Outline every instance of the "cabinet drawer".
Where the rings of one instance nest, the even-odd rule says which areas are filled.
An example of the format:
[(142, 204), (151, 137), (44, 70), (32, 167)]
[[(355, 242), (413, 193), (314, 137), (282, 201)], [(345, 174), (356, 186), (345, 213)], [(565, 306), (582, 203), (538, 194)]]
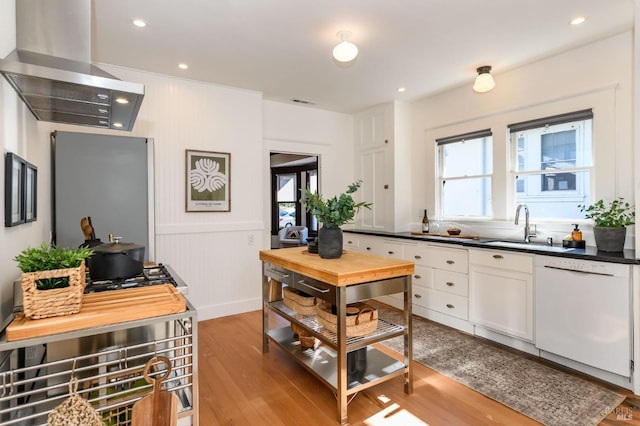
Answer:
[(417, 265), (416, 264), (412, 278), (412, 286), (420, 286), (424, 287), (433, 288), (433, 284), (434, 280), (433, 276), (434, 274), (434, 269), (423, 266)]
[(434, 275), (433, 288), (445, 292), (465, 297), (468, 297), (468, 291), (469, 287), (468, 282), (468, 275), (454, 272), (439, 270), (435, 270)]
[(516, 253), (498, 250), (493, 250), (471, 249), (469, 252), (469, 263), (479, 265), (491, 268), (496, 268), (510, 270), (529, 274), (533, 274), (533, 263), (534, 255)]
[(468, 257), (466, 249), (456, 249), (432, 246), (407, 246), (405, 250), (405, 259), (413, 261), (417, 264), (461, 273), (467, 273), (468, 269)]
[(293, 283), (293, 272), (278, 266), (271, 264), (267, 262), (263, 262), (263, 274), (277, 281), (290, 285)]
[(360, 246), (360, 240), (348, 234), (344, 234), (345, 236), (343, 245), (346, 250), (359, 251), (361, 251)]
[(461, 296), (430, 289), (427, 289), (427, 303), (426, 308), (459, 318), (464, 320), (468, 320), (468, 299)]
[(302, 292), (319, 298), (332, 304), (335, 304), (336, 296), (335, 287), (325, 283), (300, 274), (295, 273), (294, 278), (290, 286)]
[(406, 260), (412, 261), (417, 265), (431, 266), (428, 261), (431, 251), (432, 247), (424, 245), (413, 245), (405, 247), (405, 254)]

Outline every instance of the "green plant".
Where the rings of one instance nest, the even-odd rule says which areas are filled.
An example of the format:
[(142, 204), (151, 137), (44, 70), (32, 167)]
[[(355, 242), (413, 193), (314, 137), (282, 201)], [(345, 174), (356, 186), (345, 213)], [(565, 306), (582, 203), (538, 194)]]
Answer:
[(622, 197), (618, 197), (606, 205), (602, 199), (588, 206), (584, 205), (578, 205), (581, 211), (585, 212), (585, 217), (594, 220), (595, 227), (612, 227), (619, 228), (635, 224), (635, 210), (634, 206), (627, 202)]
[(362, 182), (359, 180), (349, 185), (346, 192), (325, 200), (319, 193), (312, 193), (307, 189), (302, 189), (302, 195), (301, 202), (307, 211), (313, 215), (326, 227), (339, 227), (352, 220), (360, 208), (371, 208), (372, 203), (362, 202), (356, 203), (350, 194), (356, 193)]
[[(91, 256), (94, 252), (86, 247), (74, 248), (64, 248), (44, 243), (41, 246), (33, 248), (27, 248), (13, 259), (18, 262), (20, 270), (25, 273), (59, 269), (76, 268), (80, 266), (83, 260)], [(41, 290), (68, 287), (68, 277), (37, 280), (36, 284), (37, 289)]]

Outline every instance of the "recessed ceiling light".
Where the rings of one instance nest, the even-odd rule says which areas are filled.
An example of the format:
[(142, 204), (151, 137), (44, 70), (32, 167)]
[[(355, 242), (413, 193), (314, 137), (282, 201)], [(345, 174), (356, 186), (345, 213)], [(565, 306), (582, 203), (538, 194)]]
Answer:
[(576, 17), (570, 21), (571, 25), (579, 25), (585, 22), (586, 20), (586, 18), (582, 16), (577, 16), (579, 17)]
[(128, 99), (121, 97), (119, 97), (115, 99), (116, 102), (122, 104), (127, 104), (129, 103)]
[(400, 87), (396, 90), (399, 92), (401, 92), (401, 93), (406, 91), (406, 88), (404, 87)]
[(119, 122), (114, 122), (113, 124), (112, 122), (112, 127), (120, 128), (123, 127), (123, 124)]
[(188, 69), (188, 65), (185, 63), (179, 63), (178, 66), (179, 68), (184, 70)]
[(137, 18), (132, 20), (134, 26), (138, 27), (139, 28), (143, 28), (147, 26), (147, 22), (141, 19)]

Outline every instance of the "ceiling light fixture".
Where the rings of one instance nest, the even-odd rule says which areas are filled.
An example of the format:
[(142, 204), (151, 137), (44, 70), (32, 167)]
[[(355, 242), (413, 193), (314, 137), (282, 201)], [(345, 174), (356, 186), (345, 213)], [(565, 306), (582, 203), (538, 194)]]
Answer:
[(185, 63), (179, 63), (178, 66), (179, 68), (184, 70), (188, 69), (188, 65)]
[(582, 16), (578, 16), (570, 21), (570, 24), (576, 26), (574, 25), (579, 25), (585, 22), (586, 20), (586, 18)]
[(491, 66), (482, 66), (477, 68), (478, 75), (473, 86), (473, 90), (476, 92), (481, 93), (487, 92), (493, 89), (495, 85), (493, 78), (490, 72), (491, 70)]
[(337, 60), (341, 62), (349, 62), (353, 60), (358, 54), (358, 50), (357, 46), (350, 42), (348, 40), (351, 35), (351, 31), (338, 31), (337, 36), (343, 41), (334, 47), (333, 52), (333, 57)]
[(133, 19), (132, 21), (134, 26), (141, 28), (143, 28), (147, 26), (147, 22), (141, 19)]
[(399, 87), (398, 89), (397, 87), (397, 92), (400, 92), (401, 93), (406, 91), (406, 88), (404, 87)]

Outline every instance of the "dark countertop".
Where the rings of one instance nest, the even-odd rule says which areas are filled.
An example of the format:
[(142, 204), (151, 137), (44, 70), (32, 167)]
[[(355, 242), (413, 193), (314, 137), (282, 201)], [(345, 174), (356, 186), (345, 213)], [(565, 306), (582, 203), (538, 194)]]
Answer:
[[(416, 241), (434, 242), (469, 247), (529, 253), (533, 254), (572, 258), (587, 260), (626, 264), (640, 264), (640, 259), (636, 258), (635, 250), (626, 249), (622, 252), (616, 253), (598, 251), (595, 247), (588, 246), (584, 249), (565, 249), (558, 245), (551, 247), (537, 243), (524, 244), (517, 241), (510, 242), (499, 238), (485, 238), (473, 239), (431, 236), (415, 235), (409, 232), (392, 233), (388, 232), (375, 231), (351, 229), (345, 229), (344, 232), (357, 234), (368, 235)], [(506, 241), (505, 245), (496, 245), (495, 241)]]

